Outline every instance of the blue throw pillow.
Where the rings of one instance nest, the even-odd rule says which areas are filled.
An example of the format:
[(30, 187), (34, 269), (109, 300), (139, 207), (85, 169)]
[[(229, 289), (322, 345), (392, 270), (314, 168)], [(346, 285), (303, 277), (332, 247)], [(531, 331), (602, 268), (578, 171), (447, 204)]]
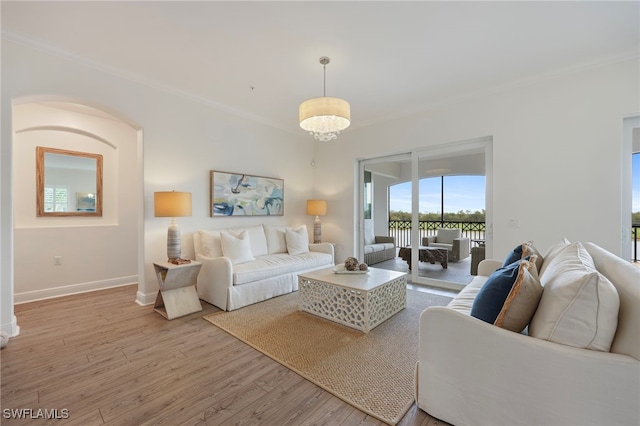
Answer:
[(536, 310), (541, 297), (543, 289), (538, 278), (536, 265), (536, 254), (514, 262), (508, 266), (500, 268), (491, 274), (474, 299), (470, 315), (484, 321), (515, 332), (520, 332), (528, 325)]
[(502, 266), (505, 267), (512, 264), (517, 261), (521, 259), (522, 259), (523, 247), (522, 243), (512, 250), (507, 256)]
[(535, 254), (537, 257), (536, 262), (536, 266), (539, 271), (542, 266), (543, 260), (542, 256), (533, 244), (533, 241), (527, 241), (515, 247), (512, 252), (508, 254), (502, 266), (505, 267), (519, 260)]

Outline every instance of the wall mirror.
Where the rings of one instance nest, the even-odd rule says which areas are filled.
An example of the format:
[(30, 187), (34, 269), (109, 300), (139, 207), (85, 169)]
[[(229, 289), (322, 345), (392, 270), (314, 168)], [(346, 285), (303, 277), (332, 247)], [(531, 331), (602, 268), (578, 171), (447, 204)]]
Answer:
[(36, 166), (37, 216), (102, 216), (102, 165), (103, 159), (102, 155), (44, 147), (36, 147)]

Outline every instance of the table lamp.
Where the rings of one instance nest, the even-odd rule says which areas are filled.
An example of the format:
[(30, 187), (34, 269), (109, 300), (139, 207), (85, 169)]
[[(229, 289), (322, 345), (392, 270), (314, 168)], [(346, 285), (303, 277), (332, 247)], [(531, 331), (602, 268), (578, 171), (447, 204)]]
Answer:
[(315, 216), (314, 225), (314, 243), (321, 243), (321, 225), (319, 217), (320, 216), (326, 215), (327, 209), (327, 204), (325, 200), (307, 200), (306, 214)]
[(176, 217), (184, 217), (192, 215), (192, 194), (189, 192), (178, 192), (173, 191), (169, 192), (154, 192), (154, 213), (155, 217), (171, 217), (172, 219), (168, 229), (167, 238), (167, 251), (168, 261), (170, 262), (181, 259), (181, 233), (176, 221)]

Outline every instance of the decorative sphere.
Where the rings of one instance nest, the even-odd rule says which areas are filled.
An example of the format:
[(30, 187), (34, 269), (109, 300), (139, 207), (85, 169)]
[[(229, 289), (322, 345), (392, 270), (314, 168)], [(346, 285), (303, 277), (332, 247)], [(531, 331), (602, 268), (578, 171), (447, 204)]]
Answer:
[(359, 270), (362, 271), (368, 271), (368, 265), (365, 263), (361, 263), (359, 266)]
[(4, 332), (0, 332), (0, 348), (2, 348), (6, 347), (9, 341), (9, 335), (8, 333), (3, 331)]
[(351, 271), (357, 271), (359, 267), (359, 261), (354, 257), (349, 257), (345, 260), (344, 265), (346, 270)]

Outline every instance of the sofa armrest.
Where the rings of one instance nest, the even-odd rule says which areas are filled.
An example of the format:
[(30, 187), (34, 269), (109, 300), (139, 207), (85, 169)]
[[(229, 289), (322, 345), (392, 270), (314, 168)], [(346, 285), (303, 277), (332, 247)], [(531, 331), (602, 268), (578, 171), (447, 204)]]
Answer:
[(496, 270), (502, 266), (502, 262), (498, 260), (492, 259), (483, 259), (478, 265), (478, 276), (488, 276)]
[(233, 284), (233, 267), (229, 258), (225, 257), (219, 257), (213, 258), (200, 254), (196, 254), (196, 260), (202, 263), (201, 269), (197, 279), (197, 291), (199, 298), (223, 310), (227, 310), (229, 289)]
[(430, 243), (435, 243), (437, 237), (435, 236), (428, 236), (426, 237), (422, 237), (421, 245), (425, 246), (429, 246)]
[(446, 307), (431, 307), (422, 312), (419, 323), (419, 341), (417, 373), (417, 402), (419, 407), (435, 417), (453, 424), (471, 424), (514, 425), (527, 423), (564, 425), (573, 424), (640, 424), (640, 412), (636, 403), (640, 398), (640, 362), (629, 356), (619, 354), (581, 349), (554, 343), (506, 330)]
[(395, 237), (391, 236), (375, 236), (375, 243), (391, 243), (395, 245)]
[(334, 246), (333, 244), (329, 243), (310, 243), (309, 246), (309, 250), (315, 252), (320, 252), (330, 254), (332, 258), (332, 263), (335, 263)]

